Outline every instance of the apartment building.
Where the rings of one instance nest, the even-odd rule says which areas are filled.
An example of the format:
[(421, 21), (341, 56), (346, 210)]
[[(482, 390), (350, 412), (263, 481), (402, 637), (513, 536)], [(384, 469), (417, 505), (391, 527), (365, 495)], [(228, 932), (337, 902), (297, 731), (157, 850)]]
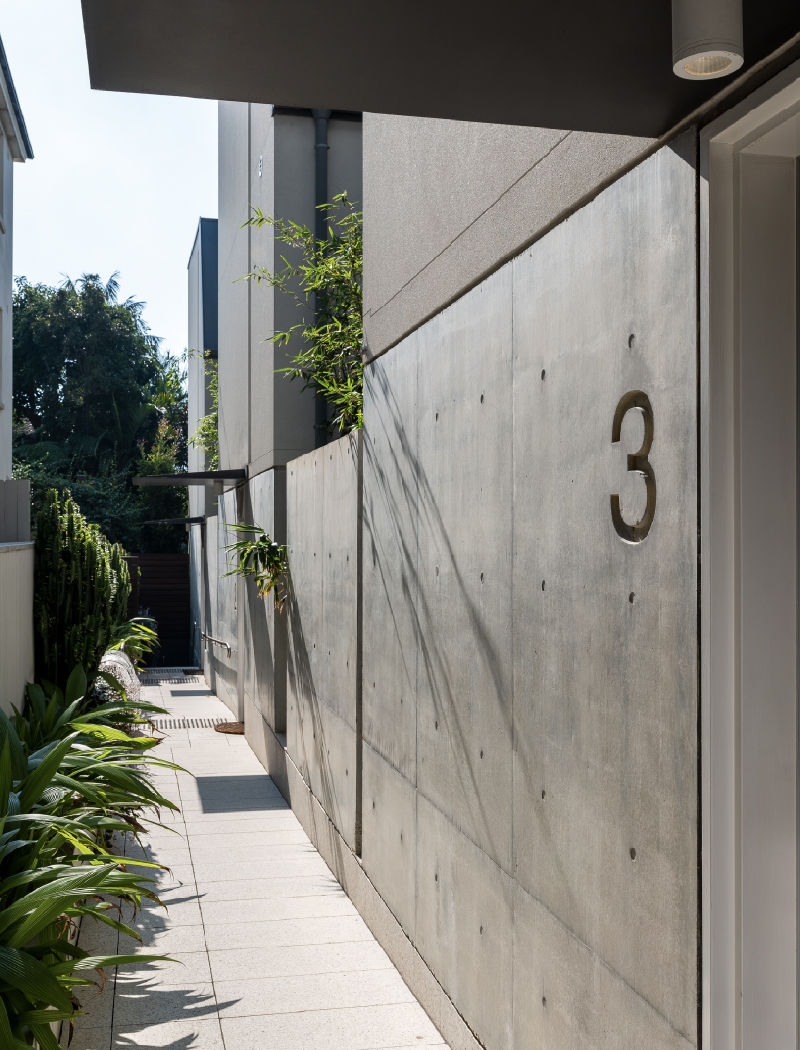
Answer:
[[(682, 4), (661, 2), (542, 9), (510, 3), (494, 11), (431, 4), (369, 12), (346, 4), (356, 61), (330, 59), (330, 20), (308, 13), (305, 61), (297, 63), (290, 12), (272, 11), (269, 32), (253, 35), (254, 2), (163, 7), (141, 0), (112, 16), (99, 0), (83, 3), (93, 83), (99, 87), (235, 99), (221, 104), (221, 169), (230, 166), (219, 230), (220, 466), (242, 475), (218, 482), (214, 535), (206, 512), (206, 558), (217, 555), (223, 522), (254, 521), (288, 542), (293, 593), (283, 612), (209, 570), (206, 632), (223, 642), (208, 659), (209, 679), (246, 725), (247, 737), (374, 932), (452, 1047), (780, 1049), (798, 1043), (797, 196), (800, 149), (800, 15), (788, 4), (747, 0), (731, 30), (730, 5), (694, 4), (707, 17), (702, 46), (685, 38)], [(277, 113), (321, 103), (363, 114), (365, 405), (363, 433), (316, 448), (312, 405), (298, 396), (281, 419), (271, 361), (256, 346), (279, 322), (256, 318), (252, 285), (230, 283), (252, 266), (254, 232), (239, 228), (262, 185)], [(293, 115), (304, 138), (292, 184), (311, 210), (312, 119)], [(292, 218), (290, 197), (265, 208)]]

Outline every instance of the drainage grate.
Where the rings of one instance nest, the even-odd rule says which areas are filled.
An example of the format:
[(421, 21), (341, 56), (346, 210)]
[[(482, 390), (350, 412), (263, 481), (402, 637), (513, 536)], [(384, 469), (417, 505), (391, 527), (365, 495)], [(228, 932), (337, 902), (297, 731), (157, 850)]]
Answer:
[(200, 673), (200, 668), (196, 667), (185, 667), (174, 666), (170, 667), (152, 667), (143, 669), (142, 673), (148, 676), (158, 677), (159, 676), (173, 676), (187, 674), (196, 674)]
[(209, 728), (213, 729), (216, 725), (228, 722), (230, 719), (220, 718), (205, 718), (197, 717), (193, 718), (152, 719), (152, 723), (155, 728), (159, 730), (200, 728)]
[(140, 681), (143, 686), (156, 686), (176, 684), (194, 684), (205, 685), (204, 679), (200, 676), (184, 675), (180, 677), (152, 677), (148, 675), (140, 676)]

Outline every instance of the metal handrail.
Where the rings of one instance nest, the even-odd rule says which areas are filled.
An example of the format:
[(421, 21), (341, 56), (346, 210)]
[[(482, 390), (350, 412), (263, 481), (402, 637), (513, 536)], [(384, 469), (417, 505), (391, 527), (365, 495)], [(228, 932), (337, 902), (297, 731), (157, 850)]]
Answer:
[(231, 654), (234, 651), (228, 643), (212, 637), (201, 631), (201, 637), (207, 641), (225, 648), (227, 649), (227, 655), (229, 659)]

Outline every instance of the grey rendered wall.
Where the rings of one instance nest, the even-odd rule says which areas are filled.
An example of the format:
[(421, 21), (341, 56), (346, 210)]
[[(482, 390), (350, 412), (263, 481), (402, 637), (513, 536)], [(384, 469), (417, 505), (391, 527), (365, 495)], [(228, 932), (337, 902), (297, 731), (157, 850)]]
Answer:
[[(219, 103), (219, 309), (220, 467), (248, 468), (248, 484), (220, 499), (218, 519), (215, 500), (206, 497), (207, 633), (231, 644), (236, 651), (230, 658), (219, 646), (209, 649), (209, 681), (243, 721), (254, 748), (266, 729), (282, 735), (286, 730), (286, 617), (275, 613), (273, 600), (258, 598), (253, 584), (220, 578), (229, 565), (217, 548), (235, 537), (225, 531), (225, 521), (255, 522), (279, 542), (285, 542), (285, 464), (316, 447), (312, 394), (274, 371), (285, 366), (296, 350), (276, 350), (268, 339), (274, 331), (289, 329), (300, 317), (294, 300), (266, 286), (239, 280), (256, 267), (281, 268), (280, 254), (291, 255), (283, 245), (276, 255), (271, 230), (241, 229), (255, 206), (266, 214), (314, 226), (314, 124), (309, 115), (273, 112), (271, 106)], [(361, 196), (361, 122), (335, 119), (329, 125), (329, 197), (346, 190), (358, 201)]]
[(365, 336), (370, 357), (381, 353), (518, 252), (652, 145), (651, 139), (378, 114), (364, 114), (365, 257)]
[(358, 556), (360, 460), (361, 434), (342, 438), (291, 463), (287, 469), (287, 535), (292, 586), (288, 610), (287, 748), (289, 756), (351, 849), (357, 850), (360, 827), (358, 796), (360, 759), (358, 693)]
[(249, 272), (249, 228), (240, 229), (248, 216), (249, 176), (249, 105), (240, 103), (220, 102), (218, 126), (219, 173), (218, 178), (218, 250), (219, 254), (218, 351), (220, 398), (219, 430), (220, 442), (220, 468), (244, 468), (250, 461), (250, 326), (249, 317), (251, 285), (239, 279)]
[[(363, 868), (475, 1035), (490, 1050), (684, 1048), (697, 1045), (697, 550), (695, 140), (691, 134), (656, 153), (366, 369), (364, 445)], [(644, 430), (640, 411), (627, 413), (619, 444), (612, 444), (612, 419), (621, 396), (634, 389), (649, 394), (656, 430), (650, 457), (657, 483), (657, 510), (649, 535), (639, 544), (622, 539), (611, 524), (610, 493), (619, 493), (624, 517), (635, 522), (644, 511), (642, 476), (627, 473), (625, 456), (638, 450)]]
[[(260, 207), (265, 214), (314, 226), (314, 121), (303, 114), (272, 113), (272, 106), (225, 102), (219, 104), (219, 294), (220, 438), (222, 468), (249, 466), (251, 476), (286, 462), (315, 448), (314, 403), (310, 392), (275, 372), (288, 364), (295, 347), (276, 349), (269, 340), (274, 332), (290, 329), (301, 315), (294, 300), (267, 287), (239, 279), (256, 268), (282, 269), (281, 254), (294, 258), (284, 246), (276, 253), (270, 229), (241, 228), (251, 214), (251, 207)], [(356, 201), (362, 197), (361, 122), (330, 120), (328, 196), (347, 190)]]

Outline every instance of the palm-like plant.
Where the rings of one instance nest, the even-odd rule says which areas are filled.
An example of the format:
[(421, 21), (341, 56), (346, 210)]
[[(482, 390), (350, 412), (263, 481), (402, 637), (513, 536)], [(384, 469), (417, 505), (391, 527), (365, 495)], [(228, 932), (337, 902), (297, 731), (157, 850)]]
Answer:
[(143, 897), (158, 902), (150, 879), (140, 870), (158, 866), (137, 860), (137, 875), (127, 871), (122, 857), (113, 856), (108, 844), (112, 833), (138, 831), (145, 807), (178, 808), (155, 790), (146, 773), (150, 765), (177, 767), (146, 754), (157, 742), (153, 737), (130, 737), (119, 726), (140, 718), (125, 701), (86, 711), (84, 673), (78, 667), (69, 678), (65, 697), (53, 687), (49, 696), (39, 687), (28, 687), (28, 717), (16, 713), (13, 723), (0, 711), (0, 1047), (29, 1047), (35, 1040), (43, 1050), (59, 1050), (49, 1024), (73, 1018), (80, 1007), (73, 989), (92, 983), (86, 972), (126, 963), (152, 961), (163, 956), (125, 955), (90, 957), (70, 941), (78, 918), (93, 918), (135, 938), (136, 932), (110, 914), (119, 908), (108, 897), (140, 907)]

